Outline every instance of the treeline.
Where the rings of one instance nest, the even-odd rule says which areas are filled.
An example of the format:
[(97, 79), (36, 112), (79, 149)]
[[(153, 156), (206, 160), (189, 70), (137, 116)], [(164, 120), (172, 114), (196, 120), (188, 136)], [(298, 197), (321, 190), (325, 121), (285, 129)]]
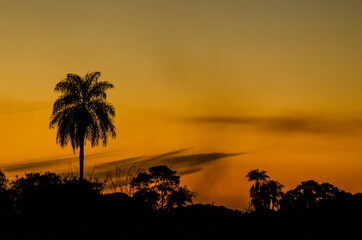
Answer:
[(103, 194), (105, 183), (95, 180), (62, 177), (54, 173), (29, 173), (22, 177), (9, 182), (0, 170), (0, 239), (146, 239), (150, 238), (165, 239), (334, 239), (360, 239), (362, 232), (362, 193), (352, 194), (344, 191), (328, 183), (320, 184), (312, 180), (303, 182), (295, 188), (284, 193), (282, 183), (270, 179), (266, 172), (258, 169), (250, 171), (246, 177), (253, 183), (250, 190), (251, 201), (249, 211), (243, 212), (209, 204), (192, 204), (196, 194), (184, 186), (180, 186), (180, 176), (174, 171), (166, 166), (157, 166), (137, 174), (130, 182), (131, 191), (128, 195), (124, 193)]
[(246, 176), (248, 180), (254, 182), (254, 183), (250, 189), (251, 205), (255, 211), (260, 214), (266, 214), (271, 211), (276, 211), (285, 213), (313, 211), (321, 211), (326, 210), (326, 213), (330, 211), (341, 213), (348, 210), (347, 208), (357, 209), (361, 210), (362, 205), (362, 193), (352, 194), (338, 188), (329, 183), (324, 183), (320, 184), (314, 181), (315, 180), (304, 181), (294, 189), (292, 189), (286, 192), (283, 191), (284, 186), (277, 181), (268, 179), (270, 178), (266, 173), (266, 171), (260, 171), (258, 168), (249, 172)]

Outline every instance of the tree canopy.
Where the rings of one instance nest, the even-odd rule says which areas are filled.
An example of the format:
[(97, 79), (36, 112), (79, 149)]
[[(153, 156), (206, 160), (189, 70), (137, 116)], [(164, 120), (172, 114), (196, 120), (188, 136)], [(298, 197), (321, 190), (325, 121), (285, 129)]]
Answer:
[(171, 170), (168, 166), (160, 166), (152, 167), (145, 171), (138, 173), (137, 176), (132, 179), (131, 183), (131, 187), (136, 190), (134, 196), (141, 198), (151, 206), (151, 207), (163, 210), (165, 207), (172, 208), (176, 206), (180, 207), (185, 205), (188, 203), (192, 203), (192, 198), (196, 195), (185, 187), (187, 186), (181, 187), (179, 186), (180, 182), (180, 177), (176, 175), (176, 171)]

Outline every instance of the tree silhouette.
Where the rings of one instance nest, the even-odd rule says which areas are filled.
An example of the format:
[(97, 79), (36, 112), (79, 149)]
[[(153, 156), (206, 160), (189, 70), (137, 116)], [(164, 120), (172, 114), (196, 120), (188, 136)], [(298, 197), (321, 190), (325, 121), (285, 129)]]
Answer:
[(0, 170), (0, 190), (5, 189), (6, 187), (6, 183), (7, 185), (8, 180), (3, 172)]
[(0, 169), (0, 230), (3, 223), (7, 221), (10, 214), (13, 208), (13, 205), (11, 199), (10, 201), (10, 196), (7, 184), (8, 182), (8, 180), (3, 172)]
[(146, 205), (150, 206), (155, 209), (157, 208), (162, 210), (166, 207), (173, 208), (174, 206), (181, 207), (188, 203), (192, 203), (192, 199), (196, 195), (185, 187), (179, 187), (180, 180), (180, 176), (176, 176), (176, 171), (171, 170), (168, 166), (160, 166), (150, 167), (147, 172), (145, 171), (138, 173), (137, 176), (132, 179), (131, 183), (131, 187), (135, 189), (134, 197), (143, 199)]
[(151, 177), (152, 177), (155, 184), (154, 186), (156, 190), (160, 193), (160, 198), (161, 204), (159, 208), (164, 209), (166, 199), (169, 194), (172, 193), (175, 188), (177, 188), (180, 182), (180, 177), (176, 175), (176, 171), (171, 170), (171, 169), (166, 166), (157, 166), (155, 167), (151, 167), (149, 170)]
[(63, 93), (54, 103), (49, 126), (51, 128), (57, 127), (57, 133), (56, 142), (64, 147), (70, 142), (74, 152), (79, 147), (80, 179), (83, 180), (84, 164), (84, 145), (86, 140), (90, 141), (92, 147), (97, 146), (101, 138), (104, 147), (107, 145), (108, 134), (113, 138), (116, 136), (115, 127), (113, 123), (113, 118), (115, 114), (114, 106), (106, 101), (106, 90), (115, 87), (110, 82), (98, 80), (101, 74), (99, 71), (86, 74), (83, 78), (75, 74), (67, 74), (67, 77), (56, 84), (54, 91)]
[(270, 176), (266, 175), (266, 171), (259, 171), (259, 169), (254, 169), (249, 172), (246, 176), (248, 179), (248, 181), (255, 182), (250, 189), (250, 196), (252, 199), (252, 204), (255, 208), (256, 211), (260, 211), (262, 209), (263, 205), (263, 194), (265, 197), (265, 190), (266, 190), (262, 185), (267, 183), (267, 179)]
[(271, 209), (274, 210), (274, 208), (278, 208), (279, 206), (279, 201), (282, 197), (284, 193), (283, 193), (282, 189), (284, 188), (284, 185), (283, 185), (277, 181), (271, 180), (267, 183), (269, 195), (271, 202)]
[(307, 180), (309, 181), (304, 181), (294, 189), (292, 189), (285, 193), (280, 202), (282, 211), (288, 211), (293, 210), (302, 211), (319, 209), (328, 208), (330, 209), (339, 205), (343, 206), (354, 205), (350, 202), (353, 198), (351, 194), (339, 189), (340, 188), (336, 187), (329, 183), (324, 183), (320, 184), (312, 180)]
[(193, 198), (194, 198), (196, 194), (193, 192), (189, 190), (188, 190), (186, 186), (182, 187), (178, 187), (180, 188), (173, 190), (171, 194), (168, 195), (167, 200), (167, 206), (169, 209), (174, 207), (175, 206), (179, 208), (183, 207), (184, 206), (188, 203), (192, 204), (193, 202)]

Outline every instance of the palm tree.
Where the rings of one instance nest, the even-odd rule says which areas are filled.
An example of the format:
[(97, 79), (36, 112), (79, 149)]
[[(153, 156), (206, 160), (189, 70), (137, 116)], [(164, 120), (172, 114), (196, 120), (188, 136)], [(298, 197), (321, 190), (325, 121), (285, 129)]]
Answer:
[(279, 201), (283, 195), (284, 194), (282, 190), (284, 187), (284, 185), (283, 185), (277, 181), (271, 180), (267, 183), (269, 195), (269, 197), (271, 201), (272, 207), (271, 209), (274, 210), (275, 207), (279, 208)]
[(248, 181), (255, 181), (250, 190), (250, 196), (252, 199), (252, 205), (254, 205), (256, 211), (259, 211), (262, 207), (263, 205), (262, 200), (262, 191), (261, 193), (262, 188), (262, 184), (266, 184), (267, 182), (267, 178), (269, 178), (269, 177), (266, 173), (266, 171), (259, 171), (259, 169), (253, 169), (255, 170), (251, 170), (246, 176), (248, 179)]
[(108, 135), (115, 139), (116, 134), (113, 119), (115, 112), (114, 106), (105, 100), (107, 96), (105, 92), (107, 89), (114, 88), (114, 85), (106, 81), (99, 81), (100, 72), (93, 72), (85, 75), (83, 78), (75, 74), (67, 74), (66, 78), (57, 83), (54, 91), (63, 93), (54, 103), (52, 115), (51, 115), (49, 127), (53, 128), (57, 127), (57, 132), (56, 141), (63, 148), (70, 142), (74, 152), (79, 147), (80, 179), (83, 180), (84, 162), (84, 145), (87, 139), (90, 141), (92, 147), (97, 146), (101, 138), (104, 147), (107, 145)]

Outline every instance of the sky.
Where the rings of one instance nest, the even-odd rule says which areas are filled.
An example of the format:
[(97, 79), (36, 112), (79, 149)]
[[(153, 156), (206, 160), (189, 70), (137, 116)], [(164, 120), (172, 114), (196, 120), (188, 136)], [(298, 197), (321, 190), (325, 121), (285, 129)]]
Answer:
[(270, 177), (285, 185), (285, 191), (293, 188), (303, 181), (311, 179), (321, 182), (329, 182), (347, 191), (362, 192), (362, 1), (306, 0), (301, 1), (279, 0), (239, 1), (227, 0), (107, 0), (52, 0), (0, 0), (0, 167), (10, 179), (31, 171), (55, 171), (61, 173), (77, 172), (77, 155), (69, 146), (62, 149), (55, 141), (56, 130), (49, 130), (49, 121), (54, 101), (59, 95), (52, 90), (69, 72), (84, 76), (87, 72), (101, 71), (101, 80), (111, 81), (116, 87), (108, 91), (108, 99), (116, 108), (115, 124), (117, 129), (117, 138), (109, 141), (107, 148), (86, 146), (85, 168), (87, 173), (105, 177), (116, 169), (145, 168), (158, 164), (167, 164), (182, 174), (180, 183), (199, 193), (195, 202), (212, 203), (232, 208), (244, 209), (248, 207), (250, 182), (244, 177), (250, 170), (258, 168), (267, 171)]

